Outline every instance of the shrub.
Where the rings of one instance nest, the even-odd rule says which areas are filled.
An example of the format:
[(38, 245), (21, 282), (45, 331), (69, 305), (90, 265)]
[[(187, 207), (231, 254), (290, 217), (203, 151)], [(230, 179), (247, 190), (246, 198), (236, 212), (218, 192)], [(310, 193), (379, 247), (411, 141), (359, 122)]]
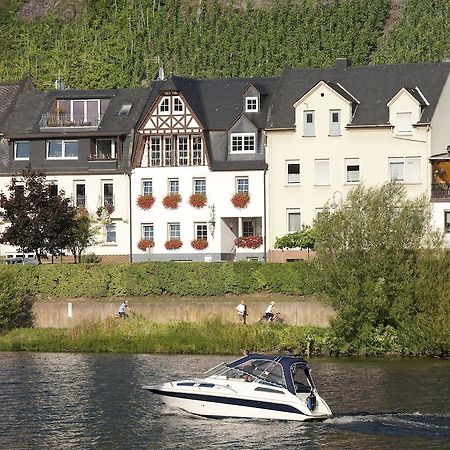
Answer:
[(87, 254), (82, 256), (81, 259), (81, 263), (99, 263), (102, 261), (102, 257), (97, 255), (94, 253), (89, 253)]
[(140, 250), (144, 251), (150, 248), (154, 247), (154, 243), (153, 239), (147, 239), (143, 238), (138, 242), (137, 246)]
[(182, 199), (180, 195), (181, 194), (175, 193), (174, 194), (170, 194), (164, 197), (163, 202), (164, 207), (168, 209), (177, 209), (179, 204), (180, 203)]
[(136, 203), (142, 209), (146, 210), (150, 209), (153, 205), (155, 201), (155, 197), (151, 194), (146, 194), (148, 195), (142, 195), (138, 196)]
[(189, 200), (189, 204), (194, 207), (197, 208), (201, 208), (205, 206), (207, 202), (207, 199), (206, 194), (200, 193), (195, 193), (190, 196)]
[(235, 193), (231, 199), (232, 204), (237, 208), (246, 208), (250, 200), (250, 197), (248, 193)]
[(199, 250), (203, 250), (207, 248), (208, 247), (208, 243), (207, 239), (195, 239), (191, 241), (191, 245), (194, 249)]
[(258, 248), (262, 245), (263, 241), (263, 240), (262, 236), (242, 236), (244, 237), (240, 237), (236, 238), (234, 242), (237, 247), (244, 248), (249, 248), (254, 249)]
[(168, 250), (174, 250), (178, 249), (182, 247), (182, 241), (178, 239), (171, 239), (165, 242), (165, 248)]

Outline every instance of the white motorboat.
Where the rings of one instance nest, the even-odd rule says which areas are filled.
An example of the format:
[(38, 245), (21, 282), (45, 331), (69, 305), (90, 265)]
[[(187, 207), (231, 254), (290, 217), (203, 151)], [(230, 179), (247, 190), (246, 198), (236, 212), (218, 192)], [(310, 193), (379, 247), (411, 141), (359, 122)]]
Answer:
[(143, 386), (143, 388), (161, 396), (162, 400), (171, 408), (178, 408), (197, 415), (216, 418), (249, 418), (306, 421), (323, 420), (331, 417), (332, 413), (326, 402), (319, 396), (310, 373), (310, 369), (305, 360), (289, 355), (248, 354), (228, 364), (222, 363), (206, 372), (205, 377), (185, 380), (167, 382), (159, 385)]

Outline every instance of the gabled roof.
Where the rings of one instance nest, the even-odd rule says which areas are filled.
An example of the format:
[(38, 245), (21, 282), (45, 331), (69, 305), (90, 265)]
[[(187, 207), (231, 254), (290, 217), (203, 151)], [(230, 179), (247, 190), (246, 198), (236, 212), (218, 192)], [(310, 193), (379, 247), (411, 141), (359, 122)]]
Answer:
[[(40, 131), (39, 123), (43, 114), (49, 113), (56, 99), (71, 99), (110, 98), (110, 102), (99, 127), (98, 131), (87, 132), (82, 130), (77, 134), (82, 135), (110, 134), (115, 136), (128, 133), (133, 129), (149, 97), (151, 88), (138, 88), (136, 89), (81, 90), (47, 91), (38, 91), (24, 92), (19, 95), (16, 102), (10, 113), (5, 125), (5, 135), (12, 138), (16, 136), (24, 137), (28, 135), (35, 137), (47, 135)], [(119, 111), (124, 104), (133, 104), (128, 115), (119, 116)], [(59, 135), (57, 130), (52, 130), (49, 134), (54, 137)], [(71, 136), (76, 134), (69, 131)]]
[(430, 105), (424, 105), (421, 122), (427, 123), (431, 121), (437, 103), (450, 71), (450, 62), (414, 64), (378, 65), (348, 67), (312, 68), (296, 69), (288, 66), (284, 68), (280, 87), (274, 98), (268, 119), (268, 128), (294, 128), (294, 111), (293, 104), (315, 86), (322, 79), (332, 86), (338, 83), (352, 96), (360, 102), (354, 116), (351, 125), (387, 125), (389, 120), (389, 112), (386, 104), (404, 87), (414, 90), (417, 86)]

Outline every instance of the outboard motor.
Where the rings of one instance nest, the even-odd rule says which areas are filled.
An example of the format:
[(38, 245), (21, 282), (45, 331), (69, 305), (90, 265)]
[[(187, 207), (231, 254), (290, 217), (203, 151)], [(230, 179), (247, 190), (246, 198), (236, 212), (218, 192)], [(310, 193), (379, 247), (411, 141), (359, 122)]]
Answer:
[(311, 394), (307, 397), (306, 402), (308, 409), (312, 412), (316, 408), (317, 404), (317, 402), (315, 394), (312, 391)]

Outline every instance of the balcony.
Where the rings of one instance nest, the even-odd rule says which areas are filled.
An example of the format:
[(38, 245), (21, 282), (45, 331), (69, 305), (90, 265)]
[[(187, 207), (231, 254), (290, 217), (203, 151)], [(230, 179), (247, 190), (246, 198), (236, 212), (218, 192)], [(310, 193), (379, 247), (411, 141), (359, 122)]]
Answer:
[(94, 117), (87, 117), (84, 115), (76, 116), (78, 115), (62, 114), (54, 114), (48, 113), (42, 115), (39, 125), (41, 130), (50, 131), (48, 130), (60, 131), (62, 128), (65, 131), (77, 131), (84, 130), (88, 131), (93, 130), (97, 130), (104, 115), (98, 115)]
[(436, 200), (443, 200), (450, 201), (450, 183), (432, 183), (431, 190), (431, 199)]

